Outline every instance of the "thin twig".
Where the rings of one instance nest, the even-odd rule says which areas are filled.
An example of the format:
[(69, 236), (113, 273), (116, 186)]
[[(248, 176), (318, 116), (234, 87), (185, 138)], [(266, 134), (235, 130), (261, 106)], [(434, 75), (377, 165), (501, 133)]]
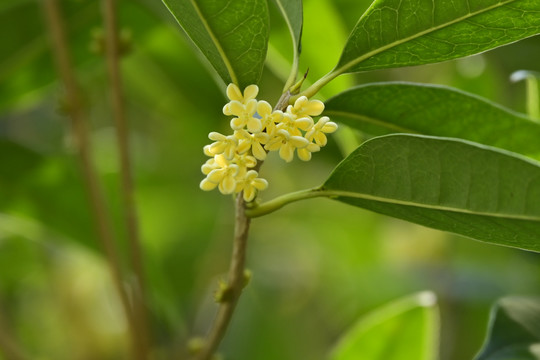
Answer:
[(58, 0), (44, 0), (45, 14), (52, 42), (53, 49), (61, 79), (65, 88), (65, 95), (79, 159), (89, 198), (101, 245), (105, 254), (111, 275), (121, 301), (132, 337), (134, 359), (144, 360), (139, 344), (137, 330), (127, 293), (123, 285), (122, 280), (120, 261), (114, 241), (112, 230), (103, 192), (98, 180), (98, 175), (92, 163), (90, 136), (86, 126), (87, 120), (82, 108), (81, 95), (75, 76), (69, 52)]
[(29, 358), (22, 349), (16, 341), (12, 334), (11, 330), (8, 326), (3, 315), (3, 309), (0, 309), (0, 353), (8, 360), (28, 360)]
[(116, 0), (102, 0), (106, 39), (106, 56), (111, 88), (111, 99), (115, 123), (118, 152), (120, 156), (121, 190), (125, 215), (125, 221), (129, 243), (130, 255), (135, 277), (134, 296), (134, 314), (138, 328), (138, 332), (141, 336), (140, 342), (145, 354), (148, 354), (149, 347), (147, 307), (145, 302), (146, 296), (142, 255), (139, 233), (138, 219), (134, 195), (134, 187), (133, 174), (129, 150), (129, 143), (128, 130), (123, 95), (122, 80), (120, 68), (120, 49), (118, 35)]
[(218, 313), (203, 348), (196, 354), (196, 360), (207, 360), (211, 358), (219, 345), (224, 335), (229, 324), (245, 283), (245, 265), (247, 241), (250, 224), (250, 219), (246, 217), (245, 213), (246, 205), (243, 199), (242, 193), (237, 195), (236, 204), (235, 230), (232, 257), (228, 277), (227, 289), (226, 287), (227, 296), (223, 298), (219, 308)]

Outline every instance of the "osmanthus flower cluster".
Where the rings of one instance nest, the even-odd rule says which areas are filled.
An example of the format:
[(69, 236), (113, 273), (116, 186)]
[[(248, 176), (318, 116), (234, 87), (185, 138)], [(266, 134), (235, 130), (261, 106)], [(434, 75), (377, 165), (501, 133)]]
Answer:
[(204, 147), (204, 153), (211, 158), (202, 167), (202, 171), (206, 178), (199, 184), (202, 190), (209, 191), (218, 188), (221, 193), (228, 194), (243, 192), (244, 200), (248, 202), (254, 199), (258, 191), (266, 189), (269, 183), (260, 177), (255, 169), (259, 161), (264, 161), (269, 151), (278, 151), (280, 157), (287, 162), (293, 161), (295, 152), (302, 161), (310, 161), (312, 154), (327, 144), (326, 134), (335, 132), (338, 126), (324, 115), (315, 123), (312, 117), (321, 115), (325, 105), (319, 100), (310, 100), (304, 96), (298, 98), (293, 105), (289, 105), (284, 111), (274, 110), (268, 102), (256, 99), (259, 90), (256, 85), (250, 85), (241, 92), (237, 85), (229, 84), (226, 93), (230, 101), (223, 108), (223, 114), (233, 117), (229, 124), (234, 134), (226, 135), (216, 132), (210, 132), (209, 138), (213, 143)]

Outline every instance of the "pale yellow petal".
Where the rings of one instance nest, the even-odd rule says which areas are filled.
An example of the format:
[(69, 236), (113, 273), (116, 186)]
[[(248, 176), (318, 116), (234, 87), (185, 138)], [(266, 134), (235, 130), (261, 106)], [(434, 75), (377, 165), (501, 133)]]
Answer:
[(209, 139), (215, 141), (223, 141), (227, 140), (227, 136), (224, 135), (217, 132), (210, 132), (208, 136)]
[(233, 176), (229, 174), (229, 176), (224, 177), (222, 181), (219, 184), (219, 191), (223, 194), (229, 194), (233, 193), (236, 187), (236, 182)]
[(253, 133), (257, 133), (262, 131), (262, 125), (261, 120), (253, 117), (252, 117), (248, 119), (247, 124), (247, 128), (249, 132)]
[(236, 84), (231, 83), (231, 84), (228, 85), (226, 91), (227, 97), (231, 100), (238, 101), (242, 102), (243, 98), (242, 94), (239, 88)]
[(318, 100), (310, 100), (304, 107), (303, 112), (307, 115), (313, 116), (317, 116), (321, 114), (324, 110), (325, 107), (323, 102), (322, 102)]
[(245, 112), (245, 108), (243, 104), (241, 102), (237, 101), (231, 101), (229, 104), (228, 109), (230, 113), (230, 115), (240, 116)]
[(244, 187), (243, 197), (246, 202), (250, 202), (255, 198), (256, 192), (255, 188), (251, 187), (246, 187), (245, 189)]
[(206, 145), (203, 147), (203, 151), (206, 156), (212, 157), (215, 155), (210, 152), (210, 145)]
[(257, 178), (252, 181), (252, 186), (259, 190), (265, 190), (268, 186), (268, 181), (262, 178)]
[(222, 169), (214, 169), (207, 175), (207, 179), (212, 182), (217, 184), (221, 182), (225, 176), (226, 175), (226, 171)]
[(244, 102), (247, 102), (253, 99), (255, 99), (258, 93), (259, 89), (257, 85), (248, 85), (244, 90), (244, 97), (243, 95)]
[(293, 160), (294, 154), (294, 147), (289, 144), (285, 144), (280, 148), (279, 152), (279, 156), (284, 160), (287, 162), (291, 162)]
[(267, 102), (263, 100), (257, 103), (257, 111), (260, 116), (263, 117), (270, 115), (271, 115), (272, 111), (272, 109), (271, 105)]
[(306, 148), (302, 148), (304, 149), (299, 149), (297, 150), (298, 158), (303, 161), (307, 161), (311, 160), (312, 154), (311, 156), (311, 152)]
[(304, 131), (306, 131), (310, 130), (313, 126), (313, 119), (310, 117), (305, 117), (295, 120), (295, 126)]
[(306, 147), (309, 143), (310, 142), (306, 139), (300, 136), (291, 136), (289, 140), (289, 143), (296, 148), (301, 148)]
[(266, 158), (267, 153), (266, 152), (260, 143), (255, 143), (253, 144), (252, 145), (252, 150), (253, 156), (257, 159), (262, 161), (266, 159)]
[(338, 128), (338, 126), (336, 123), (332, 122), (328, 122), (322, 127), (321, 131), (322, 131), (326, 133), (331, 133), (335, 132)]
[(205, 191), (210, 191), (216, 188), (217, 184), (210, 181), (206, 178), (202, 180), (200, 184), (200, 188)]
[(244, 113), (249, 115), (250, 116), (254, 115), (257, 111), (257, 101), (253, 99), (248, 101), (247, 101), (244, 106)]
[(251, 141), (247, 140), (241, 140), (237, 148), (236, 147), (236, 152), (239, 154), (243, 154), (248, 151), (251, 147)]
[(235, 117), (237, 118), (233, 118), (230, 122), (230, 127), (234, 130), (238, 130), (242, 129), (245, 125), (245, 120), (240, 117)]

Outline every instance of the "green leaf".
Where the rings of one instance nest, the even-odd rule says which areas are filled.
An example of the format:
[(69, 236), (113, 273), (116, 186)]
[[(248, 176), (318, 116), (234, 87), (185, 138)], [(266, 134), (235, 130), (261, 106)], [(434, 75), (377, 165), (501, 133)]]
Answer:
[(303, 19), (303, 13), (302, 0), (274, 0), (276, 4), (283, 16), (289, 30), (291, 36), (293, 47), (293, 62), (290, 76), (286, 83), (285, 88), (287, 89), (294, 84), (298, 73), (299, 55), (301, 51), (301, 42)]
[(373, 311), (359, 320), (340, 341), (330, 356), (330, 360), (412, 360), (432, 360), (437, 358), (438, 346), (439, 316), (435, 295), (430, 292), (422, 292), (395, 301)]
[(163, 0), (163, 1), (180, 25), (213, 66), (225, 83), (235, 83), (242, 89), (251, 84), (256, 84), (261, 76), (267, 49), (269, 30), (269, 17), (267, 4), (266, 0), (237, 0), (221, 1), (199, 0)]
[(429, 227), (455, 233), (486, 242), (536, 251), (540, 251), (540, 164), (516, 154), (459, 139), (439, 138), (416, 135), (401, 134), (379, 137), (368, 140), (338, 165), (321, 189), (322, 194), (353, 205)]
[(532, 121), (525, 116), (502, 107), (477, 96), (447, 87), (406, 83), (375, 83), (356, 87), (337, 95), (326, 102), (325, 114), (352, 127), (373, 135), (380, 135), (399, 132), (461, 138), (536, 157), (540, 157), (540, 148), (538, 141), (540, 137), (540, 124)]
[(340, 73), (432, 63), (472, 55), (540, 33), (540, 0), (482, 0), (460, 1), (434, 0), (377, 0), (362, 16), (352, 32), (345, 47), (335, 72)]
[(475, 358), (475, 360), (536, 360), (540, 359), (540, 298), (536, 297), (516, 297), (501, 298), (493, 308), (490, 318), (489, 332), (485, 342), (480, 352)]

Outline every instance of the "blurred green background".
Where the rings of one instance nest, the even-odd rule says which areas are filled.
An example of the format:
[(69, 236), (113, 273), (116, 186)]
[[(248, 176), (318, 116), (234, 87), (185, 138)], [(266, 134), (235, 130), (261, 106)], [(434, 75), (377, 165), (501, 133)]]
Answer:
[[(442, 315), (441, 360), (469, 360), (480, 347), (486, 330), (489, 307), (498, 297), (509, 294), (538, 294), (540, 287), (540, 259), (537, 254), (485, 244), (402, 222), (324, 199), (296, 203), (266, 217), (253, 220), (247, 265), (253, 272), (253, 280), (245, 291), (221, 350), (230, 359), (323, 359), (339, 337), (361, 315), (395, 298), (421, 290), (432, 289), (439, 298)], [(14, 339), (30, 359), (128, 359), (126, 325), (99, 247), (68, 128), (68, 120), (61, 114), (61, 92), (45, 26), (41, 0), (1, 0), (0, 11), (0, 83), (0, 344), (0, 359), (6, 359), (6, 344)], [(155, 359), (170, 359), (182, 352), (189, 336), (205, 334), (216, 308), (211, 296), (228, 269), (233, 228), (233, 202), (227, 196), (199, 191), (200, 166), (206, 159), (202, 151), (210, 131), (227, 131), (228, 121), (220, 112), (225, 101), (224, 89), (159, 0), (125, 0), (119, 2), (120, 24), (131, 50), (122, 60), (122, 66), (144, 255)], [(63, 0), (62, 5), (69, 32), (70, 44), (91, 125), (95, 163), (107, 192), (123, 254), (127, 254), (119, 189), (119, 174), (105, 63), (98, 51), (102, 24), (99, 2), (88, 0)], [(478, 56), (433, 65), (371, 72), (340, 77), (324, 89), (320, 96), (329, 97), (352, 85), (376, 81), (401, 80), (450, 85), (485, 97), (521, 112), (525, 110), (524, 83), (510, 84), (509, 75), (519, 69), (540, 71), (540, 37), (532, 38)], [(356, 20), (370, 4), (365, 0), (305, 0), (303, 42), (300, 71), (309, 70), (308, 81), (313, 82), (332, 68)], [(319, 185), (344, 155), (335, 135), (328, 146), (308, 163), (297, 161), (287, 165), (272, 155), (260, 173), (271, 185), (261, 196), (267, 200), (283, 193)], [(280, 94), (292, 51), (285, 24), (271, 3), (271, 41), (268, 60), (260, 85), (260, 98), (275, 104)]]

